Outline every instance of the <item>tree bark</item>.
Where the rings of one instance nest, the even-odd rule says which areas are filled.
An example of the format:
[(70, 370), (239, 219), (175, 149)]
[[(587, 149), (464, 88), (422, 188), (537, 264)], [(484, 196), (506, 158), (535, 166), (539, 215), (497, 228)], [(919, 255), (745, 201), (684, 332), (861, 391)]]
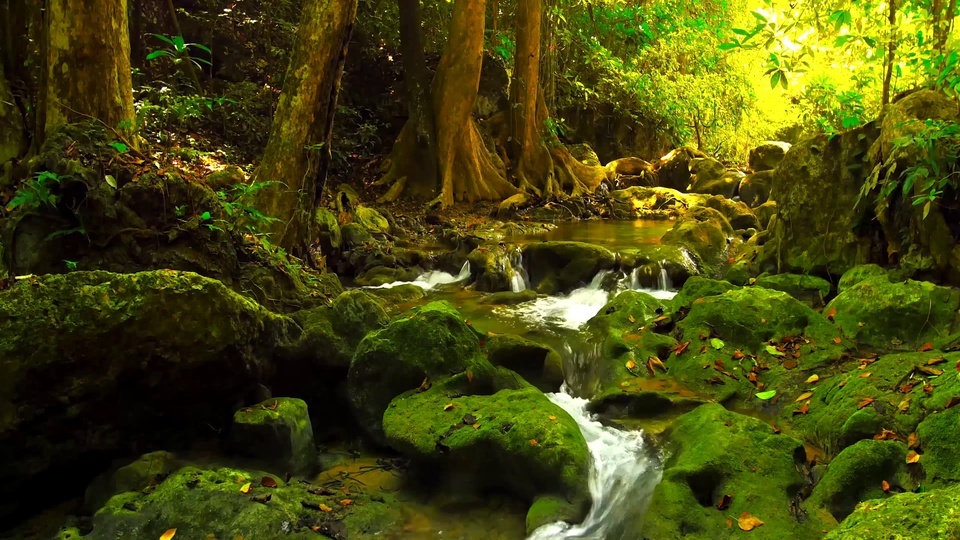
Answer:
[(135, 116), (133, 103), (127, 6), (126, 0), (47, 0), (45, 68), (45, 81), (41, 88), (42, 98), (43, 132), (48, 133), (63, 125), (84, 117), (92, 117), (121, 132), (132, 133)]
[(882, 92), (881, 105), (887, 105), (890, 101), (892, 76), (895, 62), (896, 40), (896, 21), (897, 5), (896, 0), (888, 0), (889, 4), (888, 18), (889, 26), (889, 32), (885, 65), (884, 77), (882, 85)]
[(427, 67), (423, 44), (420, 11), (420, 0), (399, 0), (399, 14), (401, 49), (405, 83), (408, 94), (408, 110), (414, 138), (413, 160), (421, 175), (420, 181), (411, 187), (412, 195), (422, 198), (427, 198), (437, 191), (438, 167), (436, 142), (434, 138), (436, 129), (430, 91), (430, 75)]
[[(0, 166), (12, 159), (20, 157), (26, 149), (23, 117), (15, 102), (7, 79), (4, 74), (3, 63), (0, 63)], [(0, 176), (2, 176), (2, 167), (0, 167)]]
[(322, 193), (330, 160), (331, 131), (345, 58), (357, 8), (357, 0), (308, 0), (303, 7), (296, 45), (292, 54), (263, 160), (254, 177), (253, 182), (277, 182), (260, 191), (259, 205), (261, 212), (280, 220), (269, 229), (271, 241), (297, 255), (307, 255), (311, 244), (313, 216)]
[[(440, 193), (432, 203), (446, 208), (456, 201), (500, 200), (518, 191), (505, 178), (502, 166), (486, 147), (471, 114), (476, 100), (479, 84), (485, 21), (485, 0), (456, 0), (450, 24), (448, 41), (433, 81), (432, 93)], [(391, 168), (379, 183), (394, 183), (382, 200), (394, 200), (423, 181), (413, 157), (413, 125), (408, 121), (395, 144), (391, 157)]]

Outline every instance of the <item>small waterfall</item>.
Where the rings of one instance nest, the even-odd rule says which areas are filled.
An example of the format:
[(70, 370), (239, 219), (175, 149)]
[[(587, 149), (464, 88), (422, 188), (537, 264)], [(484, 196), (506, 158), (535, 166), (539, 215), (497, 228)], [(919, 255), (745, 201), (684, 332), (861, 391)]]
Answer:
[(511, 273), (511, 288), (512, 292), (520, 292), (529, 289), (529, 277), (526, 270), (523, 266), (521, 249), (515, 247), (510, 253), (508, 259), (509, 266)]
[(405, 284), (412, 284), (427, 290), (431, 290), (439, 286), (463, 282), (470, 278), (471, 274), (470, 261), (466, 261), (456, 276), (446, 272), (438, 271), (428, 271), (420, 276), (412, 282), (400, 281), (384, 284), (375, 288), (390, 288)]
[(564, 328), (577, 330), (597, 313), (610, 299), (611, 293), (602, 288), (603, 280), (612, 273), (605, 270), (596, 274), (589, 284), (585, 287), (571, 291), (568, 295), (544, 297), (517, 306), (512, 311), (529, 319), (538, 320)]
[(658, 291), (668, 291), (672, 288), (672, 284), (665, 266), (666, 261), (662, 261), (660, 273), (658, 277)]
[(661, 261), (658, 275), (656, 288), (645, 287), (641, 280), (641, 267), (634, 268), (629, 275), (620, 281), (620, 286), (626, 289), (645, 292), (656, 298), (663, 300), (668, 300), (673, 298), (676, 294), (671, 280), (665, 266), (666, 261)]
[(593, 505), (582, 524), (571, 526), (563, 522), (545, 525), (535, 531), (527, 540), (549, 540), (570, 539), (593, 540), (632, 540), (647, 508), (654, 488), (660, 482), (661, 472), (659, 461), (648, 454), (640, 431), (624, 431), (604, 426), (587, 410), (588, 400), (574, 397), (567, 393), (565, 387), (558, 393), (548, 394), (549, 399), (569, 413), (576, 421), (588, 445), (593, 461), (589, 486)]

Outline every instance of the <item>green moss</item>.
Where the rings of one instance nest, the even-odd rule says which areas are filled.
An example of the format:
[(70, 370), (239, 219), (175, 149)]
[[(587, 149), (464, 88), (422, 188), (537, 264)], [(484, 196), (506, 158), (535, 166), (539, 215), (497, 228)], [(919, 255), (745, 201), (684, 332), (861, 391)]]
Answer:
[(921, 441), (922, 457), (922, 463), (928, 484), (936, 486), (946, 486), (960, 481), (960, 423), (960, 408), (953, 407), (928, 416), (917, 426), (916, 432)]
[(884, 481), (898, 489), (910, 489), (915, 486), (907, 470), (906, 458), (908, 450), (903, 442), (870, 440), (860, 441), (846, 448), (831, 461), (825, 474), (816, 485), (812, 494), (804, 505), (812, 511), (818, 511), (822, 508), (838, 521), (845, 519), (854, 509), (858, 503), (871, 499), (880, 499), (888, 496), (881, 487)]
[(403, 284), (392, 287), (369, 289), (366, 292), (371, 295), (382, 299), (387, 307), (395, 309), (397, 304), (414, 302), (425, 297), (426, 293), (424, 289), (418, 286), (411, 284)]
[(78, 528), (76, 527), (67, 527), (58, 531), (56, 535), (54, 536), (54, 540), (81, 540), (82, 537)]
[(689, 308), (692, 303), (701, 298), (720, 295), (727, 291), (735, 289), (737, 287), (726, 281), (711, 279), (697, 276), (690, 279), (686, 282), (676, 296), (671, 300), (670, 304), (671, 308), (675, 311), (683, 307)]
[(505, 291), (489, 294), (480, 299), (479, 304), (500, 305), (514, 305), (530, 301), (536, 300), (538, 296), (536, 291), (528, 289), (520, 292)]
[(375, 210), (371, 208), (363, 206), (358, 206), (355, 210), (356, 223), (371, 233), (388, 233), (391, 229), (388, 221), (385, 217)]
[[(177, 537), (204, 538), (211, 533), (218, 538), (317, 538), (311, 527), (338, 527), (338, 521), (344, 525), (350, 538), (369, 538), (383, 532), (399, 521), (398, 513), (390, 508), (391, 498), (384, 494), (349, 493), (349, 497), (338, 491), (331, 491), (331, 495), (317, 495), (308, 490), (319, 491), (319, 487), (297, 481), (286, 483), (280, 478), (272, 477), (279, 484), (277, 488), (269, 488), (261, 485), (262, 472), (224, 468), (207, 470), (186, 466), (146, 493), (130, 492), (113, 497), (93, 518), (93, 531), (86, 538), (93, 540), (123, 538), (158, 538), (169, 528), (177, 528)], [(314, 506), (322, 504), (334, 510), (327, 512), (305, 506), (304, 502)], [(268, 495), (270, 502), (258, 503), (251, 499)], [(252, 483), (249, 493), (241, 493), (241, 487), (248, 482)], [(339, 504), (344, 497), (353, 500), (349, 505)]]
[(754, 285), (760, 287), (784, 292), (809, 305), (817, 307), (822, 307), (829, 296), (832, 288), (830, 282), (815, 276), (796, 274), (777, 274), (773, 275), (762, 275), (755, 280)]
[(693, 207), (677, 224), (662, 237), (662, 243), (684, 247), (694, 254), (700, 268), (701, 274), (708, 277), (717, 277), (722, 267), (726, 262), (726, 255), (728, 246), (727, 239), (733, 235), (733, 230), (726, 218), (723, 214), (715, 209), (702, 206)]
[(308, 474), (316, 468), (317, 456), (312, 425), (306, 403), (298, 398), (271, 398), (258, 404), (238, 410), (234, 415), (231, 430), (231, 439), (233, 451), (238, 454), (258, 459), (276, 474), (292, 473), (297, 474)]
[[(667, 434), (667, 459), (664, 465), (663, 479), (654, 491), (649, 511), (643, 522), (642, 535), (649, 538), (674, 538), (707, 539), (728, 538), (742, 534), (736, 527), (737, 518), (746, 511), (765, 523), (752, 534), (761, 534), (763, 538), (819, 538), (825, 524), (814, 516), (799, 522), (790, 510), (791, 502), (806, 484), (797, 469), (797, 464), (805, 459), (801, 442), (788, 436), (775, 434), (773, 428), (759, 420), (728, 411), (718, 404), (708, 404), (680, 417)], [(732, 495), (729, 508), (719, 511), (715, 505), (727, 494)], [(733, 528), (728, 527), (727, 520), (733, 520)]]
[(511, 291), (511, 282), (517, 271), (513, 266), (511, 254), (517, 248), (497, 245), (490, 247), (484, 246), (476, 248), (469, 254), (468, 259), (474, 278), (472, 285), (475, 290), (488, 292)]
[(882, 500), (868, 501), (858, 506), (856, 510), (835, 529), (825, 536), (825, 540), (858, 540), (880, 538), (887, 540), (934, 540), (957, 538), (960, 533), (960, 484), (948, 488), (922, 493), (901, 493)]
[(341, 227), (342, 246), (346, 249), (352, 249), (373, 242), (373, 238), (370, 233), (365, 227), (358, 223), (351, 223)]
[(104, 505), (109, 498), (117, 494), (129, 491), (139, 491), (155, 483), (157, 478), (172, 472), (181, 466), (173, 454), (163, 451), (157, 451), (143, 455), (137, 460), (109, 473), (101, 475), (94, 479), (85, 491), (83, 507), (86, 512), (91, 514)]
[(896, 280), (889, 271), (875, 264), (863, 264), (855, 266), (844, 272), (839, 281), (838, 286), (838, 293), (841, 293), (865, 280), (876, 278), (888, 277), (892, 280)]
[(514, 335), (508, 334), (499, 334), (486, 340), (484, 350), (489, 361), (496, 366), (502, 366), (515, 371), (542, 390), (550, 392), (557, 390), (564, 383), (562, 359), (559, 354), (549, 346)]
[[(358, 344), (368, 333), (384, 328), (389, 320), (381, 299), (364, 290), (352, 290), (339, 295), (329, 307), (323, 306), (295, 313), (293, 317), (303, 330), (297, 340), (284, 348), (281, 360), (285, 363), (298, 363), (302, 369), (308, 364), (317, 368), (336, 368), (347, 369)], [(295, 369), (299, 366), (281, 365), (281, 369)]]
[(579, 242), (555, 241), (529, 244), (523, 248), (523, 258), (530, 277), (532, 287), (542, 294), (555, 294), (569, 291), (578, 286), (587, 284), (600, 270), (613, 268), (615, 261), (615, 255), (604, 247)]
[(621, 267), (625, 269), (640, 269), (637, 276), (641, 285), (652, 288), (658, 286), (661, 275), (661, 270), (666, 270), (670, 282), (677, 287), (681, 286), (692, 276), (699, 275), (699, 269), (687, 249), (679, 246), (659, 244), (645, 244), (620, 251), (621, 261)]
[(342, 242), (342, 237), (340, 225), (335, 215), (330, 211), (324, 208), (318, 208), (315, 215), (314, 224), (318, 231), (322, 240), (326, 240), (328, 247), (332, 249), (339, 249)]
[(532, 533), (541, 526), (556, 522), (563, 521), (570, 523), (576, 523), (580, 518), (582, 513), (581, 509), (571, 503), (564, 498), (553, 495), (543, 495), (535, 498), (528, 511), (526, 517), (526, 530), (528, 535)]

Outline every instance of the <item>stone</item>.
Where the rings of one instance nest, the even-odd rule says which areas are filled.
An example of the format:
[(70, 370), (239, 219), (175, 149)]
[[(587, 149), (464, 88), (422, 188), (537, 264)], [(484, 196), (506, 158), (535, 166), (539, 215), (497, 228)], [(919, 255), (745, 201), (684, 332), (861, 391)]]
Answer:
[(532, 289), (544, 294), (555, 294), (567, 292), (579, 286), (586, 285), (599, 271), (613, 268), (615, 263), (615, 255), (605, 248), (580, 242), (560, 241), (530, 243), (523, 248), (523, 261), (529, 275)]
[(690, 147), (683, 147), (671, 151), (660, 159), (655, 165), (655, 169), (658, 179), (658, 186), (683, 191), (689, 186), (691, 177), (690, 165), (694, 159), (708, 157), (704, 153)]
[(300, 475), (308, 475), (315, 470), (317, 463), (317, 454), (312, 426), (306, 403), (301, 399), (280, 397), (269, 399), (258, 404), (240, 409), (234, 414), (230, 434), (232, 452), (238, 455), (253, 458), (264, 464), (266, 469), (278, 475), (288, 473)]
[(777, 204), (773, 201), (768, 201), (753, 208), (753, 212), (758, 221), (758, 224), (762, 230), (768, 229), (777, 213)]
[(341, 247), (342, 241), (341, 229), (338, 221), (335, 215), (330, 211), (324, 208), (319, 208), (315, 214), (314, 225), (317, 229), (321, 242), (330, 250), (337, 250)]
[(528, 289), (520, 292), (505, 291), (490, 294), (482, 297), (479, 301), (480, 304), (495, 305), (514, 305), (535, 300), (538, 298), (538, 294), (532, 290)]
[(701, 204), (705, 207), (717, 210), (726, 218), (730, 225), (734, 230), (755, 229), (759, 228), (759, 224), (756, 217), (749, 207), (742, 202), (730, 200), (729, 198), (718, 196), (712, 196), (704, 198)]
[(91, 514), (100, 508), (113, 496), (127, 491), (141, 491), (182, 466), (173, 453), (163, 451), (156, 451), (143, 455), (138, 459), (119, 468), (114, 471), (102, 474), (95, 478), (87, 488), (84, 495), (83, 509), (87, 513)]
[(813, 307), (824, 307), (826, 298), (829, 298), (832, 288), (830, 282), (815, 276), (795, 274), (766, 274), (758, 276), (753, 284), (758, 287), (785, 292), (797, 299)]
[(680, 287), (691, 277), (699, 275), (700, 270), (687, 249), (679, 246), (662, 244), (645, 244), (632, 248), (621, 250), (621, 267), (626, 271), (632, 270), (632, 277), (636, 279), (638, 285), (648, 288), (656, 289), (662, 285), (662, 272), (666, 270), (667, 280), (667, 288)]
[(740, 200), (752, 208), (755, 208), (769, 201), (771, 187), (775, 182), (774, 175), (777, 173), (771, 169), (766, 171), (758, 172), (748, 175), (741, 180), (739, 187), (739, 192)]
[(204, 181), (209, 187), (215, 191), (219, 191), (228, 189), (236, 185), (245, 183), (247, 179), (246, 175), (242, 169), (234, 165), (229, 165), (221, 170), (212, 172), (205, 177)]
[(373, 242), (373, 238), (368, 230), (362, 225), (358, 223), (350, 223), (341, 227), (342, 246), (346, 249), (351, 249), (363, 246), (365, 244)]
[(750, 151), (748, 163), (750, 168), (755, 172), (767, 171), (776, 169), (780, 164), (791, 147), (790, 143), (775, 141), (768, 141), (758, 146)]
[(712, 208), (702, 207), (694, 207), (682, 218), (662, 237), (661, 243), (683, 247), (694, 255), (702, 274), (709, 277), (714, 277), (719, 274), (721, 266), (725, 263), (727, 258), (728, 238), (733, 235), (733, 229), (725, 217), (718, 211)]
[(927, 483), (932, 486), (943, 487), (960, 482), (960, 444), (957, 427), (960, 422), (960, 409), (953, 407), (927, 416), (916, 428), (916, 433), (920, 440), (923, 454), (922, 461)]
[(386, 307), (395, 307), (399, 304), (414, 302), (426, 297), (426, 291), (422, 288), (416, 285), (410, 284), (402, 284), (396, 286), (384, 288), (374, 288), (366, 290), (367, 294), (379, 298), (384, 301)]
[(841, 277), (837, 285), (838, 293), (842, 293), (863, 281), (876, 277), (889, 277), (889, 281), (897, 281), (891, 272), (876, 264), (865, 264), (856, 266), (846, 271)]
[(526, 271), (522, 265), (521, 253), (518, 248), (511, 246), (481, 246), (471, 252), (468, 259), (474, 280), (472, 285), (475, 290), (489, 292), (511, 291), (523, 281)]
[(372, 234), (385, 234), (390, 232), (390, 226), (389, 222), (384, 216), (374, 209), (364, 206), (358, 206), (355, 210), (355, 222)]
[(960, 484), (948, 488), (918, 493), (901, 493), (881, 499), (864, 502), (846, 519), (838, 527), (827, 534), (823, 540), (860, 540), (870, 538), (882, 538), (890, 540), (928, 540), (954, 538), (960, 533), (960, 514), (956, 510), (960, 505)]
[(487, 339), (484, 348), (488, 359), (495, 366), (502, 366), (516, 372), (543, 391), (548, 392), (556, 392), (564, 382), (562, 359), (558, 353), (549, 346), (511, 334), (498, 334)]

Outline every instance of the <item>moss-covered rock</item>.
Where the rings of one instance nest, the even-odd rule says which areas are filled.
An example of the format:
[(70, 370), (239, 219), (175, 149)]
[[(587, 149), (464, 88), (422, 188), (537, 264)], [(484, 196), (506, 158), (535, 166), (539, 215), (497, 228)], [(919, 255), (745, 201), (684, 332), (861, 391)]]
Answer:
[(399, 281), (413, 281), (423, 273), (421, 269), (417, 268), (410, 268), (379, 266), (374, 266), (358, 277), (355, 280), (358, 285), (376, 287), (390, 283), (395, 283)]
[(636, 186), (611, 192), (610, 197), (614, 216), (620, 219), (654, 218), (677, 217), (689, 204), (689, 196), (677, 190), (663, 187), (653, 187)]
[(574, 419), (562, 409), (548, 400), (544, 394), (508, 370), (499, 368), (491, 384), (467, 374), (460, 374), (436, 383), (429, 390), (409, 392), (393, 400), (383, 416), (383, 429), (391, 446), (421, 463), (439, 465), (446, 470), (464, 474), (482, 486), (506, 488), (531, 502), (536, 496), (548, 494), (555, 495), (577, 506), (581, 518), (589, 500), (588, 479), (591, 461), (586, 443)]
[(476, 377), (490, 377), (495, 369), (482, 355), (477, 331), (468, 326), (452, 306), (444, 302), (435, 302), (413, 310), (407, 317), (393, 321), (384, 329), (370, 334), (360, 343), (350, 365), (348, 380), (348, 391), (352, 408), (361, 428), (377, 442), (385, 443), (381, 421), (383, 414), (391, 400), (402, 393), (419, 387), (423, 384), (442, 379), (455, 373), (470, 372)]
[(740, 201), (734, 201), (729, 198), (720, 196), (711, 196), (703, 199), (700, 203), (703, 207), (714, 209), (721, 213), (730, 225), (733, 230), (759, 229), (759, 223), (748, 205)]
[(605, 248), (580, 242), (553, 241), (529, 244), (523, 248), (523, 260), (528, 271), (532, 287), (541, 293), (552, 294), (567, 292), (579, 286), (587, 284), (599, 271), (613, 268), (615, 261), (615, 255)]
[[(928, 485), (945, 486), (960, 482), (960, 432), (958, 428), (960, 424), (960, 408), (952, 407), (937, 413), (928, 415), (916, 428), (916, 433), (920, 440), (922, 453), (922, 464)], [(946, 393), (951, 390), (944, 392), (942, 388), (940, 393)], [(953, 391), (960, 390), (955, 387)]]
[(389, 221), (381, 214), (377, 211), (371, 208), (364, 206), (359, 206), (354, 210), (355, 222), (372, 234), (382, 234), (389, 233), (390, 229)]
[(892, 272), (876, 264), (864, 264), (855, 266), (843, 273), (838, 283), (838, 293), (842, 293), (863, 281), (873, 278), (882, 278), (886, 277), (893, 281), (897, 281)]
[(956, 512), (960, 504), (960, 484), (948, 488), (920, 493), (900, 493), (884, 499), (864, 502), (846, 519), (839, 526), (824, 537), (825, 540), (857, 540), (879, 538), (890, 540), (927, 540), (955, 538), (960, 534), (960, 513)]
[(888, 497), (881, 484), (886, 481), (893, 489), (904, 490), (911, 489), (914, 485), (907, 470), (906, 458), (908, 450), (903, 442), (871, 440), (860, 441), (846, 448), (830, 462), (826, 472), (815, 487), (810, 497), (805, 503), (806, 508), (812, 512), (823, 510), (838, 522), (846, 518), (861, 501)]
[(775, 141), (768, 141), (751, 150), (749, 154), (749, 167), (756, 172), (774, 170), (782, 162), (787, 152), (791, 149), (791, 144), (785, 142)]
[[(267, 475), (261, 472), (228, 468), (203, 469), (194, 467), (184, 467), (151, 489), (140, 492), (127, 492), (114, 497), (93, 516), (93, 531), (83, 538), (91, 540), (113, 540), (117, 538), (159, 538), (167, 529), (177, 528), (177, 536), (202, 539), (212, 535), (217, 538), (271, 538), (316, 539), (318, 532), (330, 538), (375, 538), (400, 522), (399, 512), (391, 506), (392, 498), (385, 494), (344, 493), (297, 481), (286, 483), (281, 477)], [(263, 478), (273, 479), (264, 486)], [(249, 483), (247, 491), (241, 489)]]
[(341, 247), (342, 241), (342, 237), (340, 225), (336, 217), (330, 210), (324, 208), (320, 208), (315, 212), (314, 225), (318, 232), (319, 237), (324, 246), (331, 250), (337, 250)]
[(657, 288), (661, 283), (661, 273), (666, 271), (669, 286), (680, 287), (692, 276), (699, 275), (700, 270), (687, 249), (680, 246), (656, 244), (647, 244), (623, 250), (621, 254), (621, 266), (626, 270), (634, 269), (632, 275), (637, 281), (640, 286), (651, 288)]
[(111, 497), (120, 493), (131, 491), (140, 491), (156, 483), (158, 478), (162, 478), (183, 466), (172, 453), (164, 451), (156, 451), (143, 455), (138, 459), (115, 470), (101, 475), (94, 479), (85, 491), (83, 507), (86, 513), (91, 514), (102, 507)]
[(393, 287), (368, 289), (367, 293), (378, 298), (382, 299), (387, 307), (393, 308), (400, 304), (414, 302), (423, 298), (426, 296), (426, 291), (422, 288), (416, 285), (410, 284), (402, 284)]
[(305, 476), (316, 468), (317, 456), (313, 430), (306, 402), (297, 398), (271, 398), (258, 404), (238, 410), (234, 415), (230, 433), (232, 450), (235, 454), (256, 459), (276, 474), (292, 473)]
[(226, 190), (236, 185), (246, 182), (247, 177), (243, 170), (238, 167), (233, 165), (229, 165), (223, 169), (212, 172), (205, 177), (204, 181), (209, 187), (215, 191)]
[(670, 302), (671, 308), (675, 311), (682, 307), (689, 308), (694, 301), (706, 297), (720, 295), (730, 290), (738, 288), (728, 281), (711, 279), (698, 276), (690, 279), (685, 283), (678, 293)]
[(504, 291), (490, 294), (483, 297), (479, 300), (479, 303), (493, 305), (514, 305), (535, 300), (538, 298), (538, 294), (532, 290), (528, 289), (520, 292)]
[(723, 164), (712, 158), (698, 158), (691, 161), (690, 167), (693, 175), (688, 191), (692, 193), (715, 195), (731, 198), (735, 195), (743, 173), (737, 170), (727, 170)]
[(368, 229), (358, 223), (354, 222), (343, 226), (341, 229), (342, 244), (345, 249), (351, 249), (363, 246), (365, 244), (373, 242), (373, 238)]
[(754, 215), (757, 217), (760, 228), (764, 230), (768, 229), (777, 213), (778, 209), (776, 202), (772, 201), (768, 201), (753, 208)]
[(562, 360), (559, 354), (549, 346), (514, 335), (508, 334), (500, 334), (487, 339), (484, 348), (488, 359), (494, 366), (503, 366), (516, 372), (542, 390), (549, 392), (557, 391), (564, 382)]
[(695, 256), (703, 275), (710, 277), (716, 276), (719, 272), (722, 264), (726, 261), (728, 238), (733, 235), (733, 230), (726, 218), (717, 210), (705, 207), (695, 207), (676, 223), (662, 238), (662, 243), (683, 247), (690, 251)]
[[(274, 314), (228, 289), (222, 283), (189, 272), (155, 271), (121, 275), (104, 272), (77, 272), (18, 280), (0, 295), (0, 442), (0, 494), (6, 500), (27, 501), (20, 486), (33, 475), (52, 469), (65, 470), (79, 460), (107, 455), (134, 444), (148, 449), (158, 444), (172, 449), (199, 435), (209, 436), (209, 425), (219, 425), (255, 393), (272, 370), (270, 359), (277, 344), (287, 339), (296, 325), (288, 318)], [(81, 473), (61, 481), (67, 484), (89, 480)]]
[(795, 274), (776, 274), (772, 275), (762, 275), (756, 278), (754, 285), (760, 287), (784, 292), (803, 302), (815, 307), (822, 307), (829, 296), (832, 289), (830, 282), (815, 276)]
[(739, 188), (739, 194), (742, 201), (752, 208), (756, 209), (770, 201), (769, 200), (771, 187), (774, 182), (774, 177), (775, 171), (768, 170), (748, 175), (741, 181)]
[(904, 344), (916, 350), (929, 341), (936, 346), (950, 335), (956, 333), (958, 327), (957, 312), (960, 307), (960, 290), (912, 280), (893, 283), (885, 276), (866, 279), (847, 289), (830, 302), (826, 309), (831, 312), (836, 309), (835, 322), (843, 331), (845, 336), (855, 340), (861, 345), (876, 349), (887, 349)]
[(491, 247), (481, 246), (471, 252), (468, 258), (474, 281), (472, 285), (475, 290), (488, 292), (511, 291), (518, 289), (524, 279), (525, 271), (522, 265), (521, 255), (518, 249), (512, 246), (501, 245)]
[[(642, 535), (648, 538), (678, 538), (705, 539), (730, 538), (744, 534), (735, 526), (739, 516), (748, 512), (764, 523), (751, 534), (761, 534), (765, 538), (819, 538), (824, 525), (814, 514), (801, 521), (792, 509), (791, 501), (799, 495), (805, 483), (796, 466), (806, 459), (802, 442), (788, 436), (775, 434), (773, 428), (760, 420), (728, 411), (718, 404), (706, 404), (680, 417), (666, 435), (668, 456), (664, 465), (663, 478), (654, 491), (649, 511), (643, 522)], [(730, 496), (729, 504), (721, 511), (717, 507), (726, 494)]]

